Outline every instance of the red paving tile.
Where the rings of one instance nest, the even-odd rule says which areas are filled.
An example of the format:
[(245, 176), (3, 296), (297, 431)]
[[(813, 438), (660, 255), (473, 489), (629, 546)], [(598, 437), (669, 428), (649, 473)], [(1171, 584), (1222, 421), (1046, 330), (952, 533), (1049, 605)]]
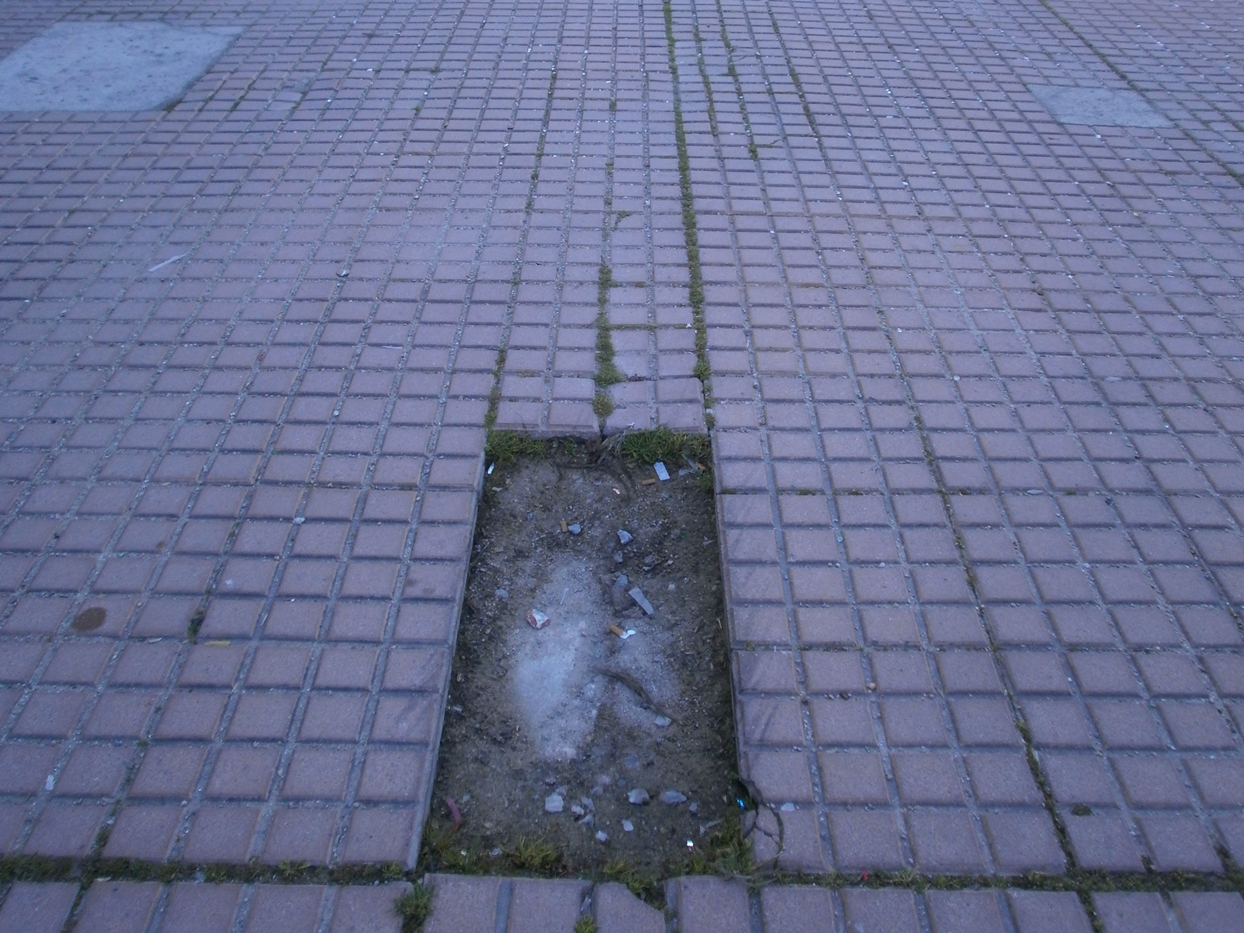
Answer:
[[(496, 426), (548, 434), (712, 426), (743, 771), (765, 803), (754, 835), (757, 858), (808, 872), (892, 869), (1007, 874), (1086, 868), (1220, 871), (1244, 858), (1244, 534), (1241, 130), (1237, 10), (1207, 1), (904, 4), (819, 3), (646, 5), (461, 3), (435, 7), (362, 0), (350, 9), (219, 0), (144, 11), (171, 24), (240, 28), (233, 46), (165, 112), (8, 113), (0, 132), (0, 839), (4, 853), (233, 862), (414, 863), (429, 792), (490, 412)], [(759, 895), (684, 880), (674, 889), (678, 928), (1046, 929), (1088, 923), (1071, 894), (770, 889)], [(0, 907), (0, 928), (58, 929), (72, 905), (79, 929), (150, 917), (152, 931), (219, 914), (221, 928), (384, 929), (389, 889), (159, 886), (99, 881), (79, 899), (68, 886), (14, 884)], [(1238, 894), (1099, 895), (1093, 906), (1104, 929), (1214, 931), (1241, 910)], [(577, 917), (564, 887), (442, 879), (434, 927), (492, 930), (530, 898)], [(59, 9), (25, 2), (7, 10), (3, 55), (62, 19)], [(653, 919), (613, 887), (589, 902), (603, 928)], [(596, 387), (598, 320), (609, 323), (620, 383)], [(712, 374), (697, 379), (700, 341)]]

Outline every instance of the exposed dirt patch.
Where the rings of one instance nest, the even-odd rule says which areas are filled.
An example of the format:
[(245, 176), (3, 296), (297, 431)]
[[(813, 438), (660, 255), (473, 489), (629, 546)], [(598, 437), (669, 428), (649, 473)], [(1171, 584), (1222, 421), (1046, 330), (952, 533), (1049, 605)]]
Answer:
[[(690, 459), (666, 463), (671, 479), (657, 482), (655, 469), (561, 441), (511, 466), (497, 466), (486, 479), (442, 742), (428, 840), (440, 853), (477, 870), (517, 851), (521, 841), (542, 840), (563, 853), (565, 869), (586, 873), (620, 857), (638, 870), (670, 874), (704, 843), (736, 803), (736, 762), (718, 548), (709, 477)], [(453, 815), (444, 798), (453, 798), (462, 823), (449, 837)]]

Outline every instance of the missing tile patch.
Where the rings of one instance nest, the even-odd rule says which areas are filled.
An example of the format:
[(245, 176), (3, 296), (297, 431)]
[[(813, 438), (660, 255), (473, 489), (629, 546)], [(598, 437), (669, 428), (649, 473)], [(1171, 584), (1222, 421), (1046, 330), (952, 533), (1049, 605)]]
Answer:
[(179, 98), (224, 52), (243, 30), (230, 28), (177, 27), (157, 22), (62, 22), (56, 24), (0, 61), (0, 111), (21, 112), (60, 111), (135, 111), (161, 109)]
[(1170, 122), (1145, 101), (1141, 95), (1129, 90), (1115, 90), (1100, 88), (1065, 87), (1030, 85), (1029, 90), (1057, 121), (1064, 124), (1153, 128), (1170, 126)]
[(435, 867), (506, 870), (522, 844), (537, 840), (560, 854), (565, 871), (588, 873), (615, 858), (656, 873), (675, 870), (707, 845), (714, 829), (738, 811), (737, 767), (719, 556), (707, 456), (666, 458), (666, 470), (565, 441), (548, 443), (543, 454), (497, 467), (486, 477), (441, 745), (427, 840)]

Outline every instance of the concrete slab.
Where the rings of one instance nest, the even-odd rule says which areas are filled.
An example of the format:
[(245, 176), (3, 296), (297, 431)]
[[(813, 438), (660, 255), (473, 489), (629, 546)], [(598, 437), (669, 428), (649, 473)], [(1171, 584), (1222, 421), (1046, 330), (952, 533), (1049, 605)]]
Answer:
[(1102, 88), (1064, 87), (1029, 85), (1029, 91), (1060, 123), (1078, 125), (1146, 127), (1153, 128), (1170, 126), (1169, 121), (1148, 104), (1140, 94), (1129, 90), (1117, 90)]
[(217, 60), (242, 31), (234, 28), (177, 27), (157, 22), (58, 22), (0, 62), (0, 111), (133, 111), (159, 109), (175, 100)]

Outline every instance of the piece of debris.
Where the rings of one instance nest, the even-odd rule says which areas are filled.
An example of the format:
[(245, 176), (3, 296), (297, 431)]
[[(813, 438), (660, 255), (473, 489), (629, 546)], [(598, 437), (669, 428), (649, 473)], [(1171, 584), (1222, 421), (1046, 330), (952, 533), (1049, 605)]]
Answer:
[(624, 820), (621, 822), (624, 832), (630, 833), (634, 831), (634, 827), (633, 823), (629, 820)]
[(579, 536), (582, 532), (582, 527), (580, 523), (573, 523), (568, 526), (569, 533), (573, 536)]
[(625, 545), (634, 540), (633, 535), (624, 529), (620, 529), (617, 533), (620, 543), (620, 544)]
[(675, 805), (683, 803), (687, 801), (687, 797), (683, 794), (675, 790), (667, 790), (662, 793), (661, 798), (662, 802), (668, 805)]
[(784, 812), (791, 812), (795, 811), (796, 807), (794, 803), (790, 802), (786, 802), (781, 805), (780, 810)]
[(636, 787), (627, 792), (628, 802), (633, 805), (645, 805), (649, 803), (651, 798), (647, 791), (643, 788)]
[(503, 588), (497, 588), (494, 593), (494, 596), (498, 599), (504, 601), (508, 599), (509, 594), (507, 589)]
[(595, 835), (596, 840), (603, 844), (607, 843), (609, 838), (607, 834), (603, 831), (598, 831)]
[(526, 617), (527, 622), (535, 629), (539, 630), (546, 626), (550, 620), (549, 616), (545, 613), (539, 610), (533, 608), (528, 610)]
[(148, 269), (148, 273), (153, 273), (185, 257), (188, 253), (182, 253), (169, 258)]
[(557, 793), (553, 793), (545, 798), (545, 812), (551, 814), (557, 814), (563, 812), (564, 805), (564, 801), (561, 795)]
[(609, 632), (621, 638), (624, 638), (626, 634), (623, 629), (615, 624), (610, 624), (608, 628)]
[(641, 485), (647, 486), (656, 485), (658, 481), (655, 477), (651, 477), (645, 479), (641, 481)]
[(654, 470), (659, 480), (663, 482), (670, 480), (670, 475), (665, 465), (661, 460), (654, 463)]
[(572, 804), (570, 808), (572, 814), (577, 817), (583, 817), (586, 812), (582, 806), (577, 804)]
[(655, 610), (640, 588), (637, 586), (629, 589), (628, 593), (631, 597), (649, 617), (654, 616)]
[(624, 641), (637, 634), (636, 629), (628, 629), (619, 637)]
[(673, 723), (669, 716), (659, 715), (654, 720), (655, 725), (659, 728), (667, 728)]
[(694, 815), (698, 813), (699, 807), (698, 802), (693, 802), (689, 804), (688, 809), (690, 813)]
[(567, 532), (569, 527), (567, 521), (563, 519), (559, 524), (560, 530), (563, 534)]
[(453, 833), (462, 825), (463, 818), (459, 809), (452, 797), (445, 796), (444, 801), (451, 816), (451, 826), (449, 832)]

